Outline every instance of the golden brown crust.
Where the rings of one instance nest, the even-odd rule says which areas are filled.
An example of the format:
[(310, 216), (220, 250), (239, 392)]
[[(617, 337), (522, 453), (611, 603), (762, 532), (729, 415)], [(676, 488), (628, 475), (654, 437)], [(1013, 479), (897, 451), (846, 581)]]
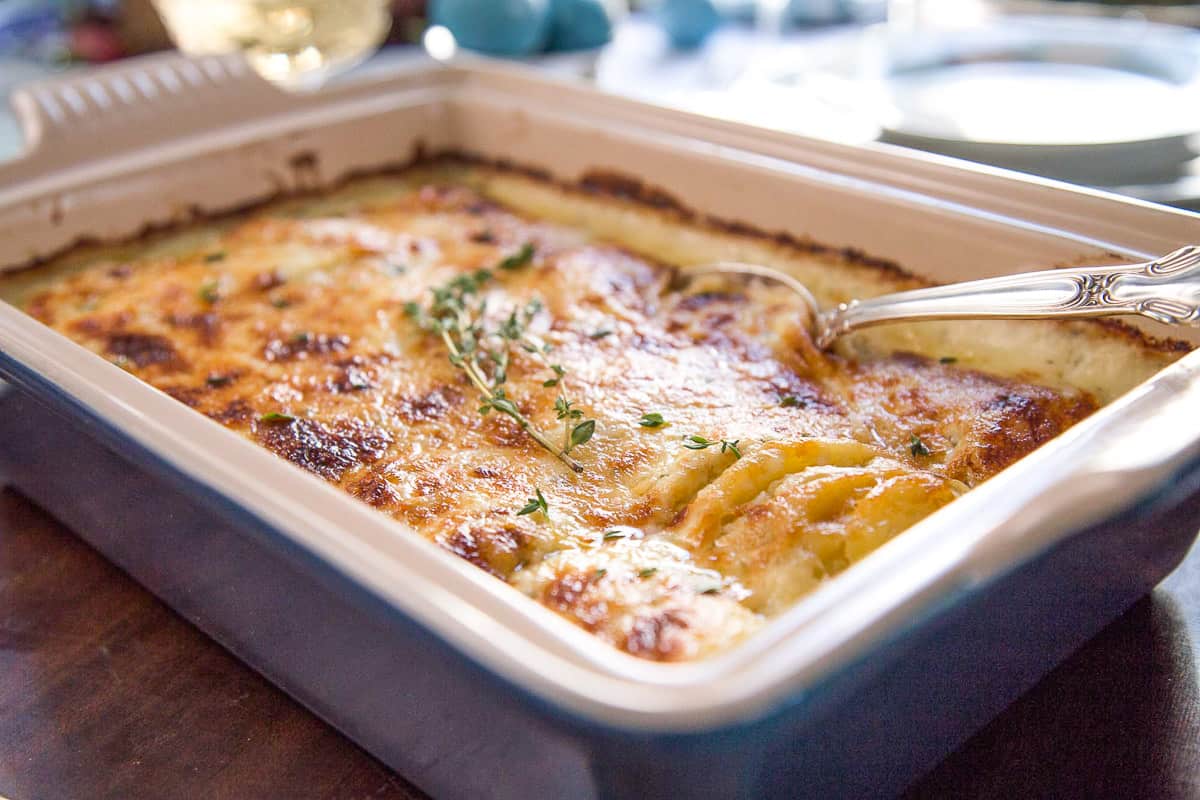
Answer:
[(907, 353), (899, 353), (889, 359), (853, 365), (847, 370), (842, 392), (848, 405), (876, 409), (871, 419), (873, 435), (897, 447), (916, 435), (932, 453), (923, 463), (937, 464), (946, 475), (974, 486), (1030, 452), (1097, 409), (1095, 401), (1085, 394), (1065, 394), (1031, 384), (1018, 384)]
[[(522, 217), (463, 186), (440, 183), (410, 185), (400, 176), (357, 184), (318, 200), (273, 206), (221, 224), (177, 247), (104, 252), (27, 300), (26, 310), (188, 405), (352, 494), (635, 656), (670, 660), (696, 658), (728, 646), (826, 578), (1091, 412), (1096, 404), (1084, 393), (1057, 391), (905, 354), (860, 362), (802, 351), (796, 302), (761, 285), (698, 283), (683, 293), (672, 288), (672, 269), (563, 227)], [(545, 307), (529, 323), (567, 372), (563, 386), (597, 424), (595, 437), (573, 453), (585, 470), (578, 476), (536, 444), (510, 417), (479, 413), (479, 396), (438, 340), (402, 314), (405, 303), (426, 301), (429, 287), (499, 262), (528, 244), (534, 249), (531, 264), (496, 276), (485, 292), (496, 315), (538, 296)], [(547, 430), (560, 431), (546, 364), (518, 348), (509, 367), (507, 389), (522, 413)], [(550, 514), (517, 514), (536, 489), (548, 498)], [(690, 434), (737, 444), (692, 450), (683, 445)], [(643, 413), (660, 412), (669, 424), (653, 429), (637, 424)]]

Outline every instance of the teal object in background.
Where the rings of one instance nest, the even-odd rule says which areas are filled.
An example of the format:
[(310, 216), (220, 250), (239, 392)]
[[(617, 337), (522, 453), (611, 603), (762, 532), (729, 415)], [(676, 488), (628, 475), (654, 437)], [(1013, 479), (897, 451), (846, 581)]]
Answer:
[(853, 18), (852, 13), (845, 0), (791, 0), (785, 13), (785, 19), (789, 22), (801, 25), (820, 25), (847, 22)]
[(697, 48), (722, 23), (722, 17), (711, 0), (664, 0), (655, 10), (655, 16), (675, 47), (685, 49)]
[(568, 51), (598, 48), (608, 43), (612, 36), (612, 23), (609, 10), (601, 0), (551, 0), (551, 27), (549, 49), (555, 51)]
[(429, 18), (432, 24), (445, 26), (453, 33), (460, 46), (485, 53), (503, 56), (522, 56), (542, 51), (549, 39), (551, 15), (551, 0), (431, 0)]

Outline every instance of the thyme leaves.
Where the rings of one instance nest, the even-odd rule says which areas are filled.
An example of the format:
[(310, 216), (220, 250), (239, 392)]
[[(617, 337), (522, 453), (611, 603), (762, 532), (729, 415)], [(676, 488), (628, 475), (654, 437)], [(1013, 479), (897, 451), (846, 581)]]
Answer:
[[(404, 313), (424, 330), (442, 340), (451, 364), (462, 371), (481, 396), (480, 413), (485, 415), (493, 411), (510, 417), (537, 443), (577, 473), (582, 472), (584, 467), (569, 454), (576, 448), (590, 441), (595, 433), (596, 421), (585, 416), (568, 397), (563, 386), (566, 370), (560, 364), (548, 362), (547, 355), (550, 348), (529, 331), (530, 325), (544, 307), (537, 297), (512, 308), (495, 323), (495, 315), (489, 315), (483, 289), (497, 277), (495, 270), (479, 269), (456, 276), (445, 284), (431, 289), (431, 298), (426, 306), (412, 301), (404, 306)], [(519, 349), (529, 354), (551, 372), (552, 376), (543, 382), (543, 387), (559, 389), (555, 404), (556, 418), (564, 423), (562, 440), (556, 443), (524, 413), (509, 392), (508, 375), (514, 352)], [(515, 271), (533, 261), (534, 247), (527, 243), (516, 253), (498, 263), (496, 271)]]

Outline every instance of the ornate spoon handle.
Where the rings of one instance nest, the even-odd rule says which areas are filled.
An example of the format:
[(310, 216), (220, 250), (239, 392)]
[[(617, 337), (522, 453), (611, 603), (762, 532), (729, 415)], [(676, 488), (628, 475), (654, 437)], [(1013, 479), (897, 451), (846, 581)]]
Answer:
[(814, 340), (822, 349), (849, 331), (878, 324), (904, 321), (997, 318), (1055, 318), (1138, 314), (1169, 324), (1200, 326), (1200, 246), (1189, 245), (1151, 262), (1126, 265), (1050, 270), (909, 291), (845, 303), (817, 315)]

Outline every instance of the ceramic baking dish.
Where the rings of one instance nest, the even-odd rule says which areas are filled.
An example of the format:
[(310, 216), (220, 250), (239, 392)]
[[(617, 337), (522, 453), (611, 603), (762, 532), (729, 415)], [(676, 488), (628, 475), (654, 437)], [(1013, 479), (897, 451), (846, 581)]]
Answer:
[[(695, 664), (649, 664), (615, 651), (486, 574), (168, 397), (0, 302), (0, 372), (15, 385), (0, 405), (0, 472), (210, 635), (420, 787), (440, 797), (879, 796), (900, 791), (1170, 571), (1193, 541), (1200, 504), (1200, 355), (1187, 356), (1048, 445), (892, 541), (728, 653)], [(1200, 236), (1198, 217), (935, 158), (807, 140), (668, 111), (496, 66), (423, 67), (340, 85), (319, 94), (288, 98), (250, 76), (235, 60), (159, 57), (32, 87), (14, 98), (30, 144), (23, 157), (0, 167), (0, 265), (21, 265), (84, 238), (114, 238), (410, 159), (414, 153), (456, 148), (545, 168), (569, 180), (592, 168), (617, 169), (669, 190), (697, 210), (892, 257), (935, 279), (967, 278), (1090, 258), (1159, 254)]]

